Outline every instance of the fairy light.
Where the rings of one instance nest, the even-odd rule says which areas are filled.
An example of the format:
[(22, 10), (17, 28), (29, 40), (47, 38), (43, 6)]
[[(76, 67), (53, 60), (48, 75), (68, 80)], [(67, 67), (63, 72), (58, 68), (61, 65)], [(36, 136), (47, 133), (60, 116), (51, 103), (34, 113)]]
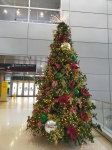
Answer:
[(57, 15), (51, 15), (51, 19), (50, 22), (53, 23), (58, 23), (63, 22), (68, 23), (69, 17), (69, 13), (70, 12), (67, 11), (63, 12), (63, 13), (60, 17), (57, 13)]

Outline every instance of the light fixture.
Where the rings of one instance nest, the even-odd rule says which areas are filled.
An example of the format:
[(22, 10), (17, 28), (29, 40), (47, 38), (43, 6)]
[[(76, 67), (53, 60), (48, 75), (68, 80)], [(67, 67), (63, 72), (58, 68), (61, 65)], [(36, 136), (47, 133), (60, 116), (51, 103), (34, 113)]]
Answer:
[(3, 13), (7, 14), (9, 12), (5, 9), (4, 8)]
[(41, 11), (39, 16), (42, 18), (44, 17), (44, 13), (42, 12)]
[(20, 12), (19, 8), (16, 12), (16, 13), (19, 17), (20, 14)]

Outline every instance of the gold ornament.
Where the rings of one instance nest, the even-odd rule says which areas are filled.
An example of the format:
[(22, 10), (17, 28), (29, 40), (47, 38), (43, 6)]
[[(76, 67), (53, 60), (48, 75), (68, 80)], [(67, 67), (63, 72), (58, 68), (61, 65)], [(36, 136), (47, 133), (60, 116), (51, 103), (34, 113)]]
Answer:
[(70, 51), (71, 47), (70, 44), (66, 42), (64, 42), (61, 46), (61, 48), (65, 49), (69, 49)]

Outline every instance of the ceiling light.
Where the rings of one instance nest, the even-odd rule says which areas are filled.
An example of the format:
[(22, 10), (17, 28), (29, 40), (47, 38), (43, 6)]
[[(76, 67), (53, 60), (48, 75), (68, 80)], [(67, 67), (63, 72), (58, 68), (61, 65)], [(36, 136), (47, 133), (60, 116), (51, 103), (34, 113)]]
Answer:
[(7, 14), (9, 12), (5, 9), (4, 8), (3, 13)]
[(16, 12), (16, 13), (19, 17), (20, 13), (19, 8)]
[(44, 17), (44, 13), (42, 12), (41, 11), (39, 16), (42, 18)]

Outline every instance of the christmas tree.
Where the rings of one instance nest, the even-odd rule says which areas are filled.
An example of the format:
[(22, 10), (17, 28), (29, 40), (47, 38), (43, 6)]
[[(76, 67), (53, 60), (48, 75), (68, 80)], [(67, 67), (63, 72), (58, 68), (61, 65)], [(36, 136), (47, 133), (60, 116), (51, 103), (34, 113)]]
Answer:
[(61, 141), (68, 142), (73, 141), (77, 144), (81, 144), (87, 140), (93, 142), (92, 128), (100, 128), (100, 126), (96, 124), (93, 124), (92, 119), (94, 117), (96, 117), (96, 115), (92, 113), (92, 109), (95, 109), (95, 105), (91, 102), (90, 97), (89, 90), (86, 86), (86, 76), (82, 74), (81, 70), (79, 66), (78, 56), (74, 50), (72, 41), (71, 40), (71, 31), (69, 27), (66, 23), (62, 22), (57, 25), (57, 30), (53, 32), (54, 34), (54, 39), (51, 45), (50, 44), (51, 52), (49, 56), (44, 76), (39, 77), (36, 82), (39, 86), (39, 89), (36, 102), (33, 106), (32, 117), (29, 116), (27, 122), (27, 129), (31, 129), (34, 135), (40, 135), (46, 137), (50, 141), (56, 143), (61, 140)]

